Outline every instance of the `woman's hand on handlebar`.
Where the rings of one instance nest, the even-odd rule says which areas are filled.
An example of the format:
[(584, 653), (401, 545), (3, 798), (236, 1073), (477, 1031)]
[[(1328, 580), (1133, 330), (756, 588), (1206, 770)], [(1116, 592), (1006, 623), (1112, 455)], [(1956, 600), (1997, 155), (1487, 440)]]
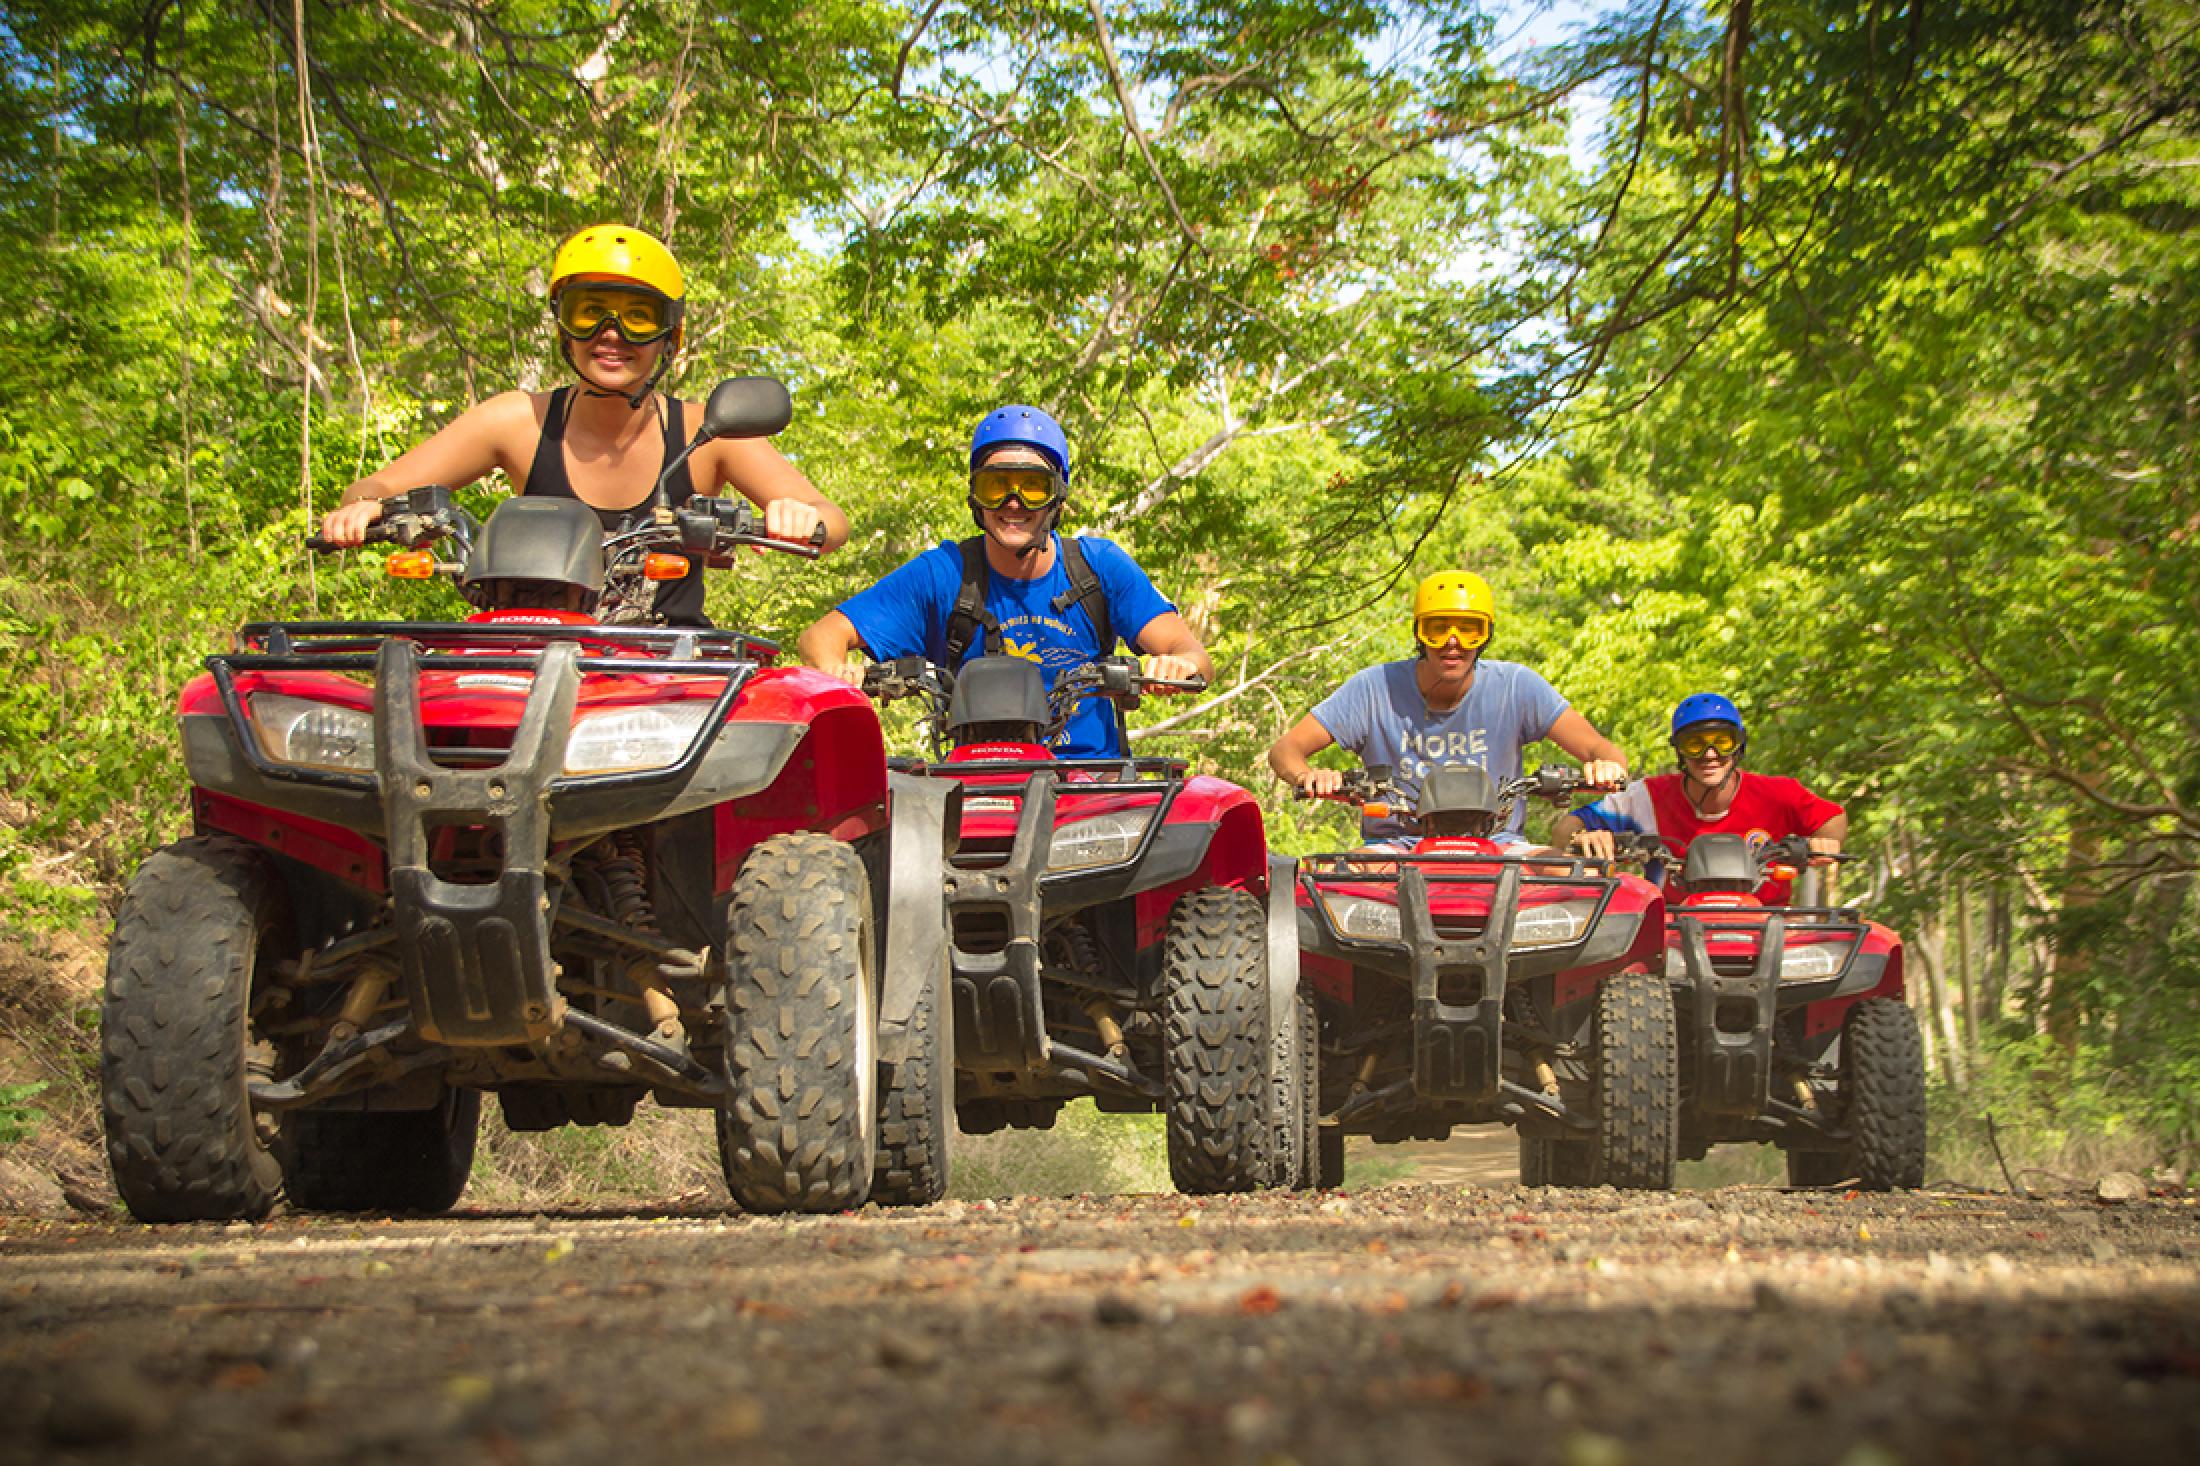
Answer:
[(811, 543), (824, 523), (824, 516), (817, 505), (795, 498), (778, 498), (763, 505), (763, 526), (765, 534), (772, 538), (799, 544)]
[(1808, 839), (1812, 865), (1824, 867), (1836, 865), (1841, 859), (1841, 841), (1836, 838), (1812, 834)]
[(367, 528), (383, 517), (385, 505), (381, 498), (366, 498), (344, 504), (324, 516), (320, 532), (322, 538), (337, 546), (352, 547), (364, 543)]

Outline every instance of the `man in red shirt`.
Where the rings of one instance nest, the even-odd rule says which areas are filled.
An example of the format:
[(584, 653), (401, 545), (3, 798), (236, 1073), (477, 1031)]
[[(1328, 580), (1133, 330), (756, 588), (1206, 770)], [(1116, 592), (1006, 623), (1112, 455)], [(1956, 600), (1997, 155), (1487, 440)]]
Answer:
[[(1699, 692), (1676, 705), (1670, 734), (1680, 771), (1651, 776), (1560, 819), (1553, 833), (1553, 845), (1591, 856), (1611, 857), (1614, 833), (1639, 831), (1656, 835), (1679, 859), (1699, 833), (1712, 832), (1742, 834), (1752, 848), (1793, 835), (1806, 835), (1815, 855), (1838, 854), (1848, 827), (1844, 808), (1811, 792), (1796, 779), (1745, 772), (1741, 766), (1747, 732), (1738, 708), (1725, 696)], [(1786, 904), (1790, 898), (1790, 882), (1768, 880), (1757, 893), (1765, 904)]]

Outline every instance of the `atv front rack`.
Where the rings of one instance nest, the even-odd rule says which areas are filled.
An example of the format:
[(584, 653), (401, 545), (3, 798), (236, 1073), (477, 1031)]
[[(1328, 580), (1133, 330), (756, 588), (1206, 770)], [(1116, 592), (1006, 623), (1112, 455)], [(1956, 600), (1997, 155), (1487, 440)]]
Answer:
[[(930, 764), (915, 772), (962, 783), (965, 798), (1013, 801), (1019, 806), (1015, 829), (1006, 857), (981, 867), (949, 865), (945, 871), (957, 1064), (967, 1070), (1035, 1074), (1081, 1081), (1092, 1088), (1153, 1098), (1160, 1092), (1151, 1080), (1115, 1060), (1071, 1047), (1048, 1033), (1040, 961), (1043, 920), (1169, 882), (1196, 869), (1201, 849), (1162, 848), (1168, 814), (1184, 787), (1185, 762), (1173, 758), (1136, 759), (1029, 759)], [(1154, 800), (1135, 847), (1125, 859), (1073, 870), (1050, 871), (1058, 802), (1065, 794), (1081, 798), (1117, 795), (1152, 796)], [(1000, 950), (974, 950), (955, 935), (966, 923), (1006, 931)], [(1069, 783), (1071, 772), (1104, 776)], [(1021, 785), (992, 782), (1021, 775)]]
[[(565, 837), (624, 826), (672, 809), (684, 797), (713, 803), (719, 793), (768, 781), (800, 732), (780, 724), (728, 724), (726, 714), (759, 665), (733, 655), (750, 644), (738, 636), (579, 625), (539, 627), (301, 623), (247, 628), (240, 641), (285, 648), (208, 657), (235, 751), (270, 790), (295, 783), (345, 793), (354, 804), (353, 827), (374, 825), (387, 842), (389, 893), (405, 994), (419, 1036), (435, 1043), (478, 1046), (533, 1044), (572, 1021), (558, 992), (550, 935), (556, 910), (546, 871), (554, 823)], [(567, 776), (565, 759), (582, 678), (591, 673), (715, 678), (722, 683), (682, 754), (660, 768)], [(374, 774), (302, 767), (274, 760), (259, 746), (237, 682), (242, 674), (306, 671), (373, 673)], [(509, 747), (492, 762), (438, 760), (423, 725), (420, 683), (424, 671), (530, 673), (532, 679)], [(433, 833), (447, 827), (484, 827), (501, 834), (501, 862), (491, 881), (448, 880), (432, 868)], [(584, 654), (591, 642), (702, 652), (706, 634), (716, 657)]]

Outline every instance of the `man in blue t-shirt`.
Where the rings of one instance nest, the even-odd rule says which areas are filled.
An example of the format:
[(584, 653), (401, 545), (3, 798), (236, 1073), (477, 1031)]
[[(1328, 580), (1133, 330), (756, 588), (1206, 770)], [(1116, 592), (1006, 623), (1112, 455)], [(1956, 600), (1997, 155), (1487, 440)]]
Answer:
[[(1147, 659), (1145, 671), (1156, 678), (1213, 680), (1213, 665), (1195, 633), (1125, 551), (1108, 540), (1085, 536), (1066, 540), (1054, 530), (1066, 501), (1070, 473), (1067, 437), (1052, 417), (1036, 408), (1009, 405), (987, 415), (973, 435), (968, 502), (982, 535), (960, 543), (948, 542), (918, 556), (817, 620), (798, 640), (802, 661), (860, 686), (863, 663), (854, 656), (859, 649), (878, 662), (913, 655), (956, 669), (972, 657), (991, 654), (1021, 657), (1041, 664), (1049, 684), (1070, 668), (1113, 654), (1118, 638)], [(1087, 698), (1051, 746), (1063, 758), (1123, 756), (1113, 709), (1101, 698)]]
[[(1483, 658), (1495, 626), (1494, 598), (1484, 579), (1469, 572), (1443, 572), (1423, 580), (1416, 591), (1414, 625), (1418, 651), (1414, 660), (1378, 664), (1356, 673), (1270, 748), (1269, 763), (1280, 778), (1311, 795), (1335, 793), (1343, 779), (1338, 770), (1311, 768), (1309, 757), (1334, 743), (1358, 755), (1364, 764), (1390, 766), (1405, 809), (1411, 811), (1428, 770), (1440, 764), (1478, 764), (1500, 785), (1521, 775), (1523, 748), (1548, 738), (1582, 763), (1584, 777), (1593, 784), (1617, 787), (1627, 780), (1625, 756), (1539, 675), (1522, 665)], [(1402, 846), (1413, 840), (1412, 825), (1389, 817), (1363, 819), (1362, 836), (1369, 845)], [(1525, 847), (1523, 807), (1516, 805), (1508, 825), (1493, 837), (1500, 845)]]

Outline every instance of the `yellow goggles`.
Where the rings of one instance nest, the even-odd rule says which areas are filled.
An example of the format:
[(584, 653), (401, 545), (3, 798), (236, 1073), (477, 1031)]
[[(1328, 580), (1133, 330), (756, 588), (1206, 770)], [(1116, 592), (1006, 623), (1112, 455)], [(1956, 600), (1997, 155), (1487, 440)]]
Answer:
[(677, 324), (674, 303), (655, 291), (614, 286), (579, 285), (559, 293), (555, 305), (558, 324), (565, 334), (579, 340), (591, 339), (608, 326), (631, 344), (645, 344), (665, 336)]
[(999, 510), (1013, 498), (1027, 509), (1037, 511), (1049, 507), (1061, 497), (1063, 488), (1060, 478), (1051, 468), (1034, 465), (1004, 465), (979, 467), (971, 473), (969, 497), (982, 510)]
[(1415, 624), (1416, 636), (1422, 645), (1433, 650), (1440, 648), (1456, 638), (1464, 649), (1472, 650), (1485, 644), (1490, 637), (1491, 625), (1488, 619), (1477, 615), (1430, 615), (1419, 618)]
[(1731, 757), (1739, 747), (1739, 736), (1730, 729), (1716, 727), (1688, 731), (1675, 738), (1673, 745), (1682, 758), (1692, 760), (1700, 758), (1709, 753), (1715, 753), (1722, 757)]

